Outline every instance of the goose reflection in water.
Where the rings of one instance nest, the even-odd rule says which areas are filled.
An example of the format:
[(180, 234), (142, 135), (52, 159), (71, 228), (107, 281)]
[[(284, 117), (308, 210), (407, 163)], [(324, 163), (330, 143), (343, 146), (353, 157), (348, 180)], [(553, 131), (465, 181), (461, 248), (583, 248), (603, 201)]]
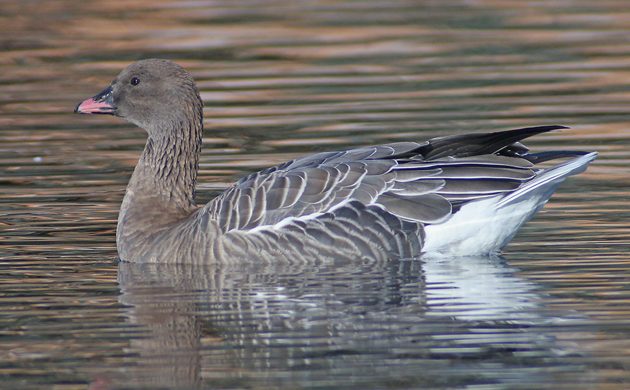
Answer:
[[(470, 362), (493, 361), (507, 374), (511, 365), (522, 367), (522, 355), (549, 354), (554, 342), (542, 332), (526, 329), (539, 319), (534, 286), (517, 275), (501, 257), (473, 257), (430, 261), (408, 260), (363, 264), (242, 265), (142, 264), (121, 262), (119, 266), (120, 302), (127, 306), (128, 321), (141, 329), (140, 337), (133, 339), (128, 351), (139, 364), (129, 368), (125, 385), (174, 388), (261, 384), (281, 386), (283, 379), (309, 384), (335, 379), (336, 383), (378, 385), (378, 378), (387, 378), (391, 365), (396, 365), (396, 377), (413, 387), (434, 384), (447, 374), (451, 385), (468, 383), (472, 377), (493, 375), (494, 369), (481, 374), (471, 369)], [(511, 375), (527, 375), (521, 370), (515, 370)]]

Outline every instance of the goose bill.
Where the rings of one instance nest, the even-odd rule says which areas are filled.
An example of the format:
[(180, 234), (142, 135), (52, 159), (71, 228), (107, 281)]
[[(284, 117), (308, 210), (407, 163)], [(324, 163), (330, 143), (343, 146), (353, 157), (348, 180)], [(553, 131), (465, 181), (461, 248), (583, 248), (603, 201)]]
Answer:
[(115, 112), (115, 108), (113, 104), (113, 90), (110, 86), (95, 96), (91, 98), (85, 100), (77, 105), (75, 109), (75, 113), (86, 114), (108, 114), (113, 115)]

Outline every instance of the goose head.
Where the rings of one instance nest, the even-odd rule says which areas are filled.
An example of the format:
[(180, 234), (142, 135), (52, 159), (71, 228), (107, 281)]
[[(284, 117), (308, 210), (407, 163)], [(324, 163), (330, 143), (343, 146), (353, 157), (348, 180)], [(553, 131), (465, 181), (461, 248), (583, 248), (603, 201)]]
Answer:
[(75, 112), (82, 114), (102, 114), (118, 116), (146, 130), (153, 137), (157, 137), (166, 131), (172, 131), (185, 126), (186, 123), (193, 122), (197, 125), (201, 125), (202, 117), (202, 102), (192, 76), (180, 66), (168, 60), (158, 59), (145, 59), (131, 64), (116, 77), (106, 89), (91, 98), (84, 100), (76, 106)]

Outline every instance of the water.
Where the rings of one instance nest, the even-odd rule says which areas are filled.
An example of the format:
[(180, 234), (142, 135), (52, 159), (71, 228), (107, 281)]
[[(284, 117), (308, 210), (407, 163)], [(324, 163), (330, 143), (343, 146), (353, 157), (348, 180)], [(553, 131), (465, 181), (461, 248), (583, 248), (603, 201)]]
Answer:
[[(519, 1), (301, 1), (109, 1), (0, 2), (0, 388), (143, 388), (415, 388), (438, 387), (505, 388), (623, 388), (630, 382), (630, 235), (628, 206), (630, 163), (630, 5), (622, 1), (523, 2)], [(144, 132), (114, 118), (73, 116), (75, 103), (98, 92), (129, 62), (144, 57), (170, 57), (190, 69), (198, 81), (205, 104), (206, 130), (201, 165), (199, 196), (203, 202), (245, 173), (315, 151), (457, 133), (546, 124), (568, 124), (575, 129), (541, 136), (528, 143), (538, 150), (556, 148), (598, 150), (601, 155), (589, 171), (567, 182), (538, 218), (526, 226), (500, 258), (395, 261), (387, 264), (346, 264), (292, 267), (145, 266), (115, 263), (115, 221), (126, 183), (144, 143)]]

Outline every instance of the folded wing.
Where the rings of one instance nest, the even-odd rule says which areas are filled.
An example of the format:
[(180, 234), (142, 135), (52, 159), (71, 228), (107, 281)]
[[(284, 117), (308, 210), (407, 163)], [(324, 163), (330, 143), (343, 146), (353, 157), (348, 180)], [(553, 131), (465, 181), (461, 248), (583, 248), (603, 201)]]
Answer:
[(223, 231), (249, 230), (272, 225), (282, 226), (297, 219), (306, 221), (334, 211), (350, 202), (378, 207), (402, 220), (423, 224), (438, 224), (446, 220), (465, 203), (484, 198), (503, 194), (508, 195), (536, 177), (537, 171), (533, 166), (537, 161), (552, 159), (554, 155), (532, 155), (519, 141), (535, 134), (563, 128), (559, 126), (543, 126), (492, 133), (486, 133), (436, 138), (423, 143), (405, 142), (334, 152), (321, 153), (295, 160), (249, 175), (239, 181), (205, 206), (204, 212), (218, 222)]

